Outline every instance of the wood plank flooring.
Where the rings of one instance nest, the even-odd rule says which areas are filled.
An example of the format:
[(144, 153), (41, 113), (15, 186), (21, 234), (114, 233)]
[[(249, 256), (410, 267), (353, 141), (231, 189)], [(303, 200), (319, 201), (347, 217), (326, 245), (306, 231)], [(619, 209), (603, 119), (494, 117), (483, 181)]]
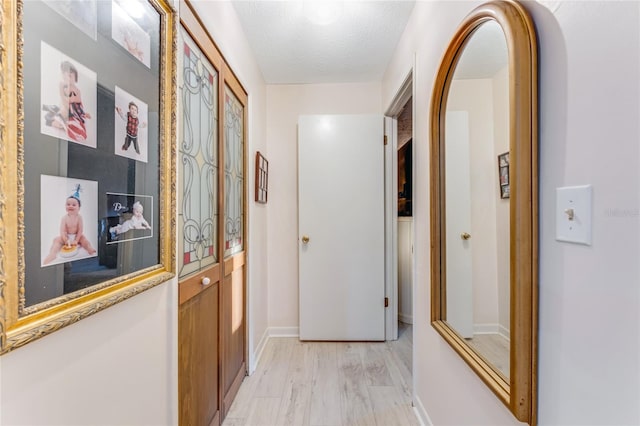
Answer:
[(411, 372), (412, 340), (412, 326), (399, 323), (399, 340), (390, 342), (301, 342), (296, 338), (271, 338), (267, 344), (254, 374), (245, 378), (224, 422), (223, 426), (283, 426), (287, 425), (306, 426), (336, 426), (359, 425), (367, 426), (420, 425), (411, 407), (412, 381)]
[(496, 334), (474, 334), (472, 339), (467, 339), (469, 345), (507, 378), (509, 378), (510, 368), (510, 342), (506, 338), (499, 334), (495, 333)]

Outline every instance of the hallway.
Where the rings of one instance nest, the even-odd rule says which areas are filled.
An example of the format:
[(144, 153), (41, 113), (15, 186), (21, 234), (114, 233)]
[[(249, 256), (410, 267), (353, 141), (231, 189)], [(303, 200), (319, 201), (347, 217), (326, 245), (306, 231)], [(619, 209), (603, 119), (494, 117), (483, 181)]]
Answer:
[(296, 338), (272, 338), (268, 341), (255, 372), (245, 379), (225, 421), (224, 426), (257, 425), (383, 425), (419, 425), (411, 406), (412, 382), (411, 368), (412, 346), (412, 326), (399, 323), (399, 340), (387, 342), (301, 342)]

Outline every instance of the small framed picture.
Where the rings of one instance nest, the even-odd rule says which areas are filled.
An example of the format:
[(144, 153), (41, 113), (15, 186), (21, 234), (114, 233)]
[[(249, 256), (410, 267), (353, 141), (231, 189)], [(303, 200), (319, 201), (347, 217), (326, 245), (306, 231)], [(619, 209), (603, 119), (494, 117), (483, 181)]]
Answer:
[(107, 199), (106, 205), (107, 211), (103, 219), (107, 221), (106, 226), (100, 226), (100, 229), (105, 231), (104, 239), (107, 245), (128, 241), (153, 237), (153, 197), (144, 195), (129, 194), (121, 193), (106, 193)]
[(498, 155), (498, 172), (499, 180), (500, 196), (502, 199), (506, 199), (510, 198), (510, 186), (509, 169), (510, 163), (509, 156), (509, 152), (505, 152), (505, 153)]
[(259, 203), (265, 204), (267, 203), (268, 187), (268, 160), (258, 151), (256, 154), (255, 184), (255, 201)]

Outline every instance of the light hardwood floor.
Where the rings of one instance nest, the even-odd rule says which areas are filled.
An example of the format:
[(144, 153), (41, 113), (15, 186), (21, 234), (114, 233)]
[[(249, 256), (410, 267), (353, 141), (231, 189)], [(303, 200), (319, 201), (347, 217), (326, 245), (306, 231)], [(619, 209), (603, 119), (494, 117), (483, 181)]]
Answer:
[(509, 340), (497, 333), (493, 334), (474, 334), (472, 339), (466, 339), (470, 346), (474, 349), (507, 378), (509, 377), (510, 361), (510, 345)]
[(332, 426), (363, 425), (370, 426), (419, 425), (411, 407), (412, 379), (411, 367), (412, 345), (412, 327), (400, 323), (398, 340), (390, 342), (301, 342), (296, 338), (272, 338), (268, 341), (255, 372), (245, 379), (223, 424), (227, 426), (287, 425), (306, 426)]

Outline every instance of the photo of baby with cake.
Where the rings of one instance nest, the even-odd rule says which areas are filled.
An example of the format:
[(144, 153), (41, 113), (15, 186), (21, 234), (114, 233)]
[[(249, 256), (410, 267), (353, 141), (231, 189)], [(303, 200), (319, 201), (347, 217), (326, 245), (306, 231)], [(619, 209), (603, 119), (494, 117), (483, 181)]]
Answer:
[[(47, 266), (96, 256), (97, 227), (87, 224), (95, 224), (97, 215), (96, 193), (97, 189), (97, 182), (42, 175), (41, 180), (42, 193), (41, 198), (41, 226), (42, 234), (41, 245), (42, 261), (41, 266)], [(51, 206), (61, 202), (55, 200), (64, 199), (64, 212), (59, 222), (51, 221)]]

